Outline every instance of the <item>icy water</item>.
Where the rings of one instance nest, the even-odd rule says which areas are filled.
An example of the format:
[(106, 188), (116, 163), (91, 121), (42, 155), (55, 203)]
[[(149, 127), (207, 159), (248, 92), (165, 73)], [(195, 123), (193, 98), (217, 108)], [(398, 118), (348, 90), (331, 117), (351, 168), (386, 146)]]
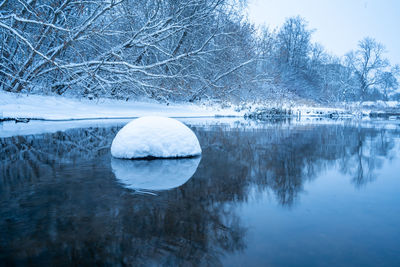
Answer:
[(0, 266), (68, 266), (72, 265), (143, 266), (154, 265), (175, 266), (179, 265), (242, 266), (400, 266), (400, 124), (381, 122), (359, 123), (351, 121), (333, 122), (287, 122), (280, 122), (190, 125), (200, 140), (203, 151), (203, 157), (178, 161), (129, 162), (112, 160), (109, 151), (111, 141), (122, 124), (97, 126), (68, 130), (61, 132), (0, 138)]

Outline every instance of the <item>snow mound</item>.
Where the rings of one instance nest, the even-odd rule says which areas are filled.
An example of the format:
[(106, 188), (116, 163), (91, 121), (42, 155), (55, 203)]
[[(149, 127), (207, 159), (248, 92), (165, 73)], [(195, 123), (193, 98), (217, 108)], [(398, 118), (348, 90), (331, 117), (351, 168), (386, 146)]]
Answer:
[(138, 190), (149, 190), (154, 191), (167, 190), (179, 187), (184, 184), (193, 176), (196, 171), (200, 161), (200, 157), (194, 157), (196, 158), (175, 159), (141, 160), (133, 160), (135, 161), (118, 159), (113, 158), (111, 164), (112, 170), (117, 180), (126, 188)]
[(149, 158), (172, 158), (196, 156), (201, 154), (201, 148), (198, 140), (195, 134), (186, 126), (182, 123), (174, 119), (164, 117), (148, 116), (136, 119), (130, 122), (119, 131), (113, 141), (111, 147), (111, 153), (113, 157), (126, 159)]

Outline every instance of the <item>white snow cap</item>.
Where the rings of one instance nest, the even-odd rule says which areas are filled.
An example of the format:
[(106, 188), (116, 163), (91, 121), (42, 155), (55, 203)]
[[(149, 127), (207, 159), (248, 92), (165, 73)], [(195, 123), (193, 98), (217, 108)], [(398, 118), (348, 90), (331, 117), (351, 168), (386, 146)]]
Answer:
[(113, 158), (111, 161), (112, 170), (114, 173), (117, 180), (125, 187), (130, 189), (159, 191), (160, 190), (167, 190), (179, 187), (187, 182), (195, 173), (201, 159), (199, 156), (194, 158), (174, 159), (140, 160), (126, 160)]
[(196, 156), (201, 154), (201, 148), (198, 140), (195, 134), (186, 126), (182, 123), (174, 119), (163, 117), (151, 116), (147, 116), (133, 120), (126, 125), (118, 132), (111, 145), (111, 153), (113, 157), (127, 159), (144, 158), (148, 157), (161, 158), (172, 158)]

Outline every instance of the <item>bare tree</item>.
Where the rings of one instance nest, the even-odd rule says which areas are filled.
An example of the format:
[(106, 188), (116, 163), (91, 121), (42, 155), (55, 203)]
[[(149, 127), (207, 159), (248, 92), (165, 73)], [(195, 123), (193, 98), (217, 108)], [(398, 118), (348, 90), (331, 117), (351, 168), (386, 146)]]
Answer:
[(286, 20), (284, 24), (280, 29), (277, 36), (279, 58), (278, 61), (282, 64), (286, 65), (296, 70), (299, 70), (305, 67), (307, 62), (308, 57), (311, 47), (310, 41), (312, 30), (307, 29), (307, 23), (302, 17), (296, 16), (298, 17), (292, 17)]
[(386, 72), (381, 73), (380, 78), (380, 89), (381, 89), (385, 100), (387, 101), (389, 100), (389, 96), (392, 91), (398, 88), (399, 85), (397, 80), (395, 76), (392, 72), (388, 71), (384, 71)]
[(379, 85), (381, 82), (381, 72), (385, 70), (389, 65), (388, 60), (384, 58), (385, 49), (383, 45), (371, 38), (367, 37), (359, 42), (358, 48), (355, 52), (351, 52), (346, 55), (346, 60), (348, 65), (353, 69), (354, 73), (357, 78), (359, 82), (360, 90), (360, 100), (363, 101), (367, 93), (371, 87)]

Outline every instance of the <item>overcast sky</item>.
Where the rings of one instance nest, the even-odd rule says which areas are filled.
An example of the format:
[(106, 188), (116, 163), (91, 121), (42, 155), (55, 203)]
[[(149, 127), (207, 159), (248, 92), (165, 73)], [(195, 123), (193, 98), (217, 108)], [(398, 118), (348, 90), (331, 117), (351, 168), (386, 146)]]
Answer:
[(313, 41), (319, 42), (330, 52), (336, 55), (341, 56), (351, 50), (356, 48), (358, 41), (367, 36), (373, 37), (384, 45), (388, 51), (387, 56), (393, 65), (400, 64), (400, 0), (250, 0), (249, 5), (248, 12), (250, 20), (257, 24), (266, 24), (273, 28), (278, 27), (284, 23), (286, 17), (299, 15), (305, 18), (309, 23), (309, 27), (316, 30), (313, 36)]

